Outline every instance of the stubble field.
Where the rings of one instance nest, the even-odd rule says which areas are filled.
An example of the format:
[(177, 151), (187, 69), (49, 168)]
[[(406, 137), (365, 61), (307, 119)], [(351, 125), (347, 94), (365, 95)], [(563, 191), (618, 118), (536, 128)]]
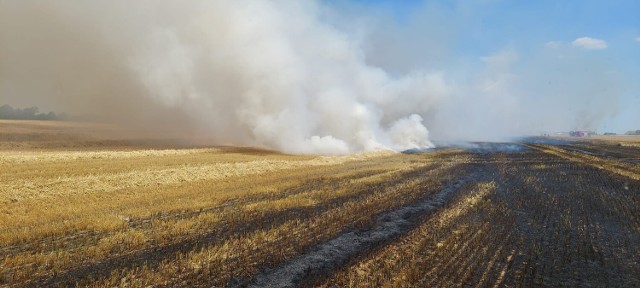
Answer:
[(538, 139), (524, 143), (498, 144), (480, 143), (471, 148), (445, 148), (423, 153), (405, 154), (385, 151), (337, 157), (287, 155), (258, 149), (235, 147), (197, 147), (149, 141), (111, 140), (90, 134), (96, 127), (54, 122), (0, 121), (0, 286), (180, 287), (311, 286), (336, 287), (486, 287), (577, 286), (640, 287), (640, 148), (636, 142), (598, 141), (567, 142)]

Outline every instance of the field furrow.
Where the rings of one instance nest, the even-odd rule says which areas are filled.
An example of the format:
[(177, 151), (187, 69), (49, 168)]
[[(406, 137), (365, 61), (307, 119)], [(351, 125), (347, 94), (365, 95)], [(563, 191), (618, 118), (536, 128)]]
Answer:
[(42, 146), (43, 152), (30, 149), (29, 143), (0, 151), (0, 287), (300, 287), (521, 287), (525, 286), (640, 287), (640, 168), (636, 162), (639, 146), (590, 141), (575, 142), (540, 140), (528, 143), (474, 143), (467, 146), (403, 153), (381, 151), (336, 157), (287, 155), (253, 148), (231, 147), (158, 147), (95, 142), (82, 149)]

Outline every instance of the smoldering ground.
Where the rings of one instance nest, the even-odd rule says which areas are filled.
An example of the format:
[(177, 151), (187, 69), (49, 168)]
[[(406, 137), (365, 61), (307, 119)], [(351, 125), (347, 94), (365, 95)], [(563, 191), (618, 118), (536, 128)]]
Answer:
[[(456, 39), (471, 21), (461, 21), (456, 11), (449, 11), (453, 17), (443, 17), (438, 8), (426, 6), (415, 12), (404, 26), (388, 20), (389, 15), (368, 9), (347, 9), (335, 3), (319, 1), (149, 1), (83, 1), (67, 0), (51, 2), (31, 1), (0, 1), (0, 96), (13, 106), (39, 106), (51, 110), (92, 116), (96, 119), (144, 131), (157, 131), (171, 136), (211, 138), (214, 143), (267, 147), (293, 153), (342, 154), (385, 147), (398, 150), (433, 147), (428, 127), (435, 138), (450, 140), (489, 140), (544, 129), (557, 129), (579, 122), (592, 127), (615, 112), (617, 80), (614, 75), (596, 71), (610, 71), (607, 63), (579, 61), (579, 55), (559, 63), (539, 52), (534, 65), (509, 49), (499, 51), (467, 69), (456, 68), (445, 51), (456, 46)], [(574, 79), (535, 90), (529, 89), (544, 80), (535, 73), (552, 67), (560, 74), (569, 71), (577, 73)], [(609, 96), (604, 102), (596, 92), (603, 86), (608, 88)], [(581, 72), (582, 65), (592, 65), (588, 73)], [(581, 83), (597, 78), (585, 89)], [(576, 106), (575, 97), (588, 100)], [(404, 42), (408, 43), (385, 46), (381, 43)], [(538, 110), (543, 110), (554, 117), (544, 117)], [(414, 38), (416, 45), (407, 44)]]

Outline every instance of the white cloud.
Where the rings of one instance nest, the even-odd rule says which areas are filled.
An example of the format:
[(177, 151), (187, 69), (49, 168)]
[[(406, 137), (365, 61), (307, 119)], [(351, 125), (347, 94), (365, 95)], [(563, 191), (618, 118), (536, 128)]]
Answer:
[(606, 49), (608, 46), (606, 42), (606, 41), (599, 39), (588, 37), (582, 37), (575, 39), (572, 43), (574, 46), (584, 48), (584, 49), (597, 50)]
[(544, 45), (545, 48), (554, 49), (555, 49), (559, 48), (562, 44), (562, 42), (558, 41), (548, 41), (550, 42), (546, 42)]

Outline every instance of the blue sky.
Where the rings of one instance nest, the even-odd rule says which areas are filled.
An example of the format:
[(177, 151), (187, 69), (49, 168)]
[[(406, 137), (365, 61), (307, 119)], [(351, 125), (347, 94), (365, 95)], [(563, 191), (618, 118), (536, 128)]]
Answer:
[[(446, 60), (421, 62), (425, 69), (438, 69), (446, 72), (466, 70), (473, 71), (481, 70), (484, 58), (505, 51), (511, 51), (518, 56), (512, 72), (521, 76), (546, 74), (551, 70), (564, 67), (570, 82), (578, 86), (580, 82), (589, 83), (594, 81), (591, 77), (601, 77), (592, 73), (570, 73), (574, 71), (600, 70), (608, 75), (615, 74), (616, 89), (602, 88), (601, 98), (616, 97), (616, 111), (608, 114), (594, 128), (601, 132), (612, 131), (620, 133), (632, 129), (640, 129), (640, 40), (640, 1), (567, 0), (517, 1), (495, 0), (461, 1), (429, 1), (355, 0), (355, 5), (364, 11), (375, 11), (392, 19), (398, 31), (408, 30), (408, 36), (399, 38), (405, 41), (419, 43), (422, 37), (426, 42), (420, 49), (426, 50), (445, 41), (447, 54), (425, 54), (425, 58), (437, 58)], [(571, 69), (561, 63), (566, 55), (573, 59)], [(342, 1), (327, 1), (332, 5), (344, 5)], [(433, 33), (433, 25), (446, 32)], [(531, 83), (538, 83), (540, 79), (533, 79)], [(554, 57), (558, 57), (558, 63), (554, 62)], [(582, 101), (579, 97), (572, 101)]]
[[(356, 0), (362, 4), (389, 10), (401, 22), (413, 16), (425, 6), (437, 6), (450, 13), (457, 11), (472, 10), (466, 14), (467, 18), (476, 18), (478, 26), (468, 32), (469, 40), (482, 40), (475, 36), (482, 34), (487, 42), (482, 44), (490, 43), (497, 45), (503, 45), (514, 41), (524, 44), (530, 44), (547, 39), (568, 39), (577, 35), (591, 35), (595, 37), (618, 39), (627, 36), (633, 38), (625, 40), (631, 40), (640, 33), (640, 1), (622, 0), (607, 1), (599, 0), (569, 0), (563, 1), (551, 0), (529, 1), (484, 0), (474, 1), (428, 1), (412, 0), (404, 1), (382, 0)], [(522, 34), (527, 31), (527, 35)]]

